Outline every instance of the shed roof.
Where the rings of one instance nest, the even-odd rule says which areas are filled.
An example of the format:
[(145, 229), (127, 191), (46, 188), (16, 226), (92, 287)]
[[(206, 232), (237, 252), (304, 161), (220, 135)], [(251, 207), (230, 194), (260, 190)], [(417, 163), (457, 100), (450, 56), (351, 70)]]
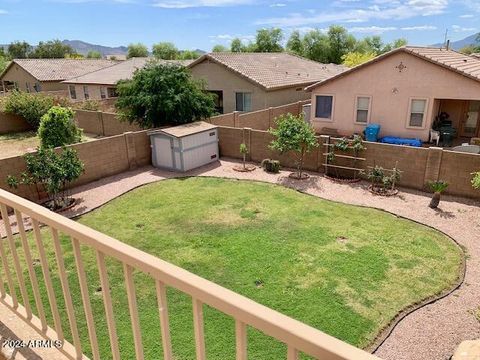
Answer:
[(423, 47), (413, 46), (405, 46), (391, 51), (375, 58), (369, 61), (354, 67), (346, 71), (324, 80), (318, 82), (307, 87), (306, 90), (311, 90), (326, 83), (347, 75), (360, 69), (374, 64), (394, 54), (402, 52), (410, 54), (434, 64), (455, 72), (459, 74), (480, 82), (480, 59), (475, 57), (463, 54), (452, 50), (448, 50), (444, 48)]
[(0, 76), (1, 79), (12, 66), (16, 65), (21, 67), (27, 72), (40, 81), (62, 81), (68, 78), (78, 76), (116, 64), (115, 61), (103, 59), (13, 59)]
[(155, 130), (148, 132), (148, 135), (158, 134), (161, 133), (175, 137), (179, 138), (187, 136), (217, 128), (217, 126), (204, 121), (199, 121), (190, 123), (173, 127)]
[[(112, 65), (84, 75), (67, 79), (63, 83), (74, 84), (88, 84), (111, 85), (115, 85), (120, 80), (130, 80), (133, 76), (136, 70), (143, 68), (147, 63), (149, 61), (153, 61), (152, 58), (142, 57), (137, 58), (132, 58)], [(160, 63), (166, 63), (177, 64), (185, 66), (192, 62), (192, 60), (153, 60)]]
[(191, 68), (207, 60), (217, 63), (238, 74), (257, 85), (267, 90), (273, 90), (297, 86), (303, 86), (324, 80), (348, 69), (344, 66), (335, 64), (323, 64), (294, 55), (287, 53), (241, 53), (219, 52), (206, 54), (193, 62), (189, 67)]

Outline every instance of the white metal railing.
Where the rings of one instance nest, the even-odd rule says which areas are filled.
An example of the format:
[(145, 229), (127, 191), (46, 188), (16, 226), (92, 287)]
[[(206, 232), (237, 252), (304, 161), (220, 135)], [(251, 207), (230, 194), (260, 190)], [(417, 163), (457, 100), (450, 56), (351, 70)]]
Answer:
[[(22, 198), (0, 189), (0, 208), (6, 232), (9, 252), (5, 249), (4, 240), (0, 241), (0, 254), (3, 266), (0, 275), (0, 297), (2, 302), (11, 307), (26, 321), (47, 339), (64, 341), (63, 352), (72, 359), (87, 359), (83, 353), (70, 290), (67, 279), (59, 237), (60, 232), (70, 237), (74, 256), (93, 359), (100, 359), (97, 337), (89, 294), (86, 274), (80, 250), (80, 244), (95, 250), (101, 285), (112, 359), (120, 359), (120, 354), (106, 262), (106, 256), (122, 262), (135, 349), (136, 359), (143, 359), (144, 348), (138, 313), (135, 286), (132, 274), (135, 269), (155, 279), (164, 359), (173, 360), (174, 354), (171, 346), (166, 288), (173, 287), (192, 297), (195, 347), (197, 360), (207, 359), (204, 336), (203, 304), (206, 304), (232, 317), (235, 321), (236, 360), (247, 360), (247, 326), (253, 327), (287, 345), (287, 360), (298, 359), (299, 353), (304, 353), (322, 360), (373, 360), (377, 357), (343, 342), (320, 331), (189, 272), (83, 225), (73, 221)], [(52, 283), (51, 276), (40, 229), (41, 224), (48, 227), (51, 232), (57, 267), (67, 314), (72, 343), (66, 341)], [(32, 258), (23, 221), (24, 217), (30, 217), (49, 302), (53, 317), (53, 329), (47, 322), (37, 279), (32, 264)], [(23, 254), (25, 258), (36, 310), (35, 315), (30, 303), (26, 287), (26, 282), (16, 246), (7, 212), (12, 207), (17, 225)], [(14, 275), (7, 261), (7, 256), (11, 256)], [(20, 289), (21, 301), (16, 297), (15, 286)], [(4, 288), (4, 276), (9, 290)]]

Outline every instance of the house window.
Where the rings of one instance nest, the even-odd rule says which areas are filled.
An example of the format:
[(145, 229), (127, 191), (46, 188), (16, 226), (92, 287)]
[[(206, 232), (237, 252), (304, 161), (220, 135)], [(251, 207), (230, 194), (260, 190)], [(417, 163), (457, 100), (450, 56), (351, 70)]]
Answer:
[(236, 111), (251, 111), (252, 109), (251, 98), (252, 94), (250, 93), (237, 92), (236, 95)]
[(316, 102), (315, 117), (317, 118), (328, 119), (332, 119), (333, 103), (333, 96), (318, 95), (317, 97), (316, 95)]
[(410, 105), (410, 110), (408, 126), (411, 127), (423, 127), (425, 116), (427, 101), (426, 99), (412, 99)]
[(371, 98), (366, 96), (358, 96), (356, 99), (356, 113), (355, 122), (358, 123), (363, 124), (367, 124), (369, 121), (370, 104)]
[(34, 89), (36, 92), (40, 92), (41, 90), (41, 84), (38, 82), (37, 81), (34, 85)]
[(112, 87), (108, 87), (107, 90), (107, 94), (109, 99), (110, 98), (118, 97), (118, 95), (116, 91), (116, 88)]
[(26, 90), (29, 94), (31, 92), (30, 83), (28, 82), (26, 82)]
[(69, 85), (69, 91), (71, 99), (77, 99), (76, 90), (75, 86), (73, 85)]
[(104, 87), (100, 87), (100, 93), (101, 99), (106, 99), (106, 92)]
[(86, 100), (90, 99), (89, 98), (89, 93), (88, 86), (83, 86), (84, 98)]

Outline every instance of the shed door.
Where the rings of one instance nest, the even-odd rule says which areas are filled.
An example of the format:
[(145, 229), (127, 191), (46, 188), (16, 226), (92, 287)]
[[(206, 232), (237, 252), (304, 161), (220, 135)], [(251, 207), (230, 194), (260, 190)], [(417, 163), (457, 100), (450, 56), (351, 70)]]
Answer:
[(173, 152), (172, 146), (170, 138), (155, 136), (154, 139), (154, 144), (153, 148), (155, 152), (154, 165), (161, 167), (173, 168), (172, 152)]

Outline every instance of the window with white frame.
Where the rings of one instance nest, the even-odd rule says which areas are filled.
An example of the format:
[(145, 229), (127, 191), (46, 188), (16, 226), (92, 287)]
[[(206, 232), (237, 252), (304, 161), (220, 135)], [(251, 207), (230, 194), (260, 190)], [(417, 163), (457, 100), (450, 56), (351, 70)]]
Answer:
[(83, 86), (84, 98), (86, 100), (90, 99), (89, 98), (89, 91), (88, 86)]
[(371, 98), (367, 96), (357, 96), (356, 99), (356, 113), (355, 122), (358, 123), (363, 124), (367, 124), (369, 121), (370, 110), (370, 106)]
[(427, 100), (425, 99), (411, 99), (410, 107), (410, 111), (408, 125), (410, 127), (423, 127), (424, 122), (425, 118), (427, 104)]
[(100, 87), (100, 93), (101, 99), (106, 99), (106, 92), (105, 87)]
[(69, 91), (71, 99), (77, 99), (76, 90), (76, 89), (74, 85), (69, 85)]
[(329, 95), (317, 95), (316, 98), (315, 116), (316, 118), (327, 119), (332, 119), (333, 107), (333, 96)]
[(236, 97), (236, 111), (251, 111), (252, 109), (252, 95), (251, 93), (243, 92), (237, 92), (235, 93)]

